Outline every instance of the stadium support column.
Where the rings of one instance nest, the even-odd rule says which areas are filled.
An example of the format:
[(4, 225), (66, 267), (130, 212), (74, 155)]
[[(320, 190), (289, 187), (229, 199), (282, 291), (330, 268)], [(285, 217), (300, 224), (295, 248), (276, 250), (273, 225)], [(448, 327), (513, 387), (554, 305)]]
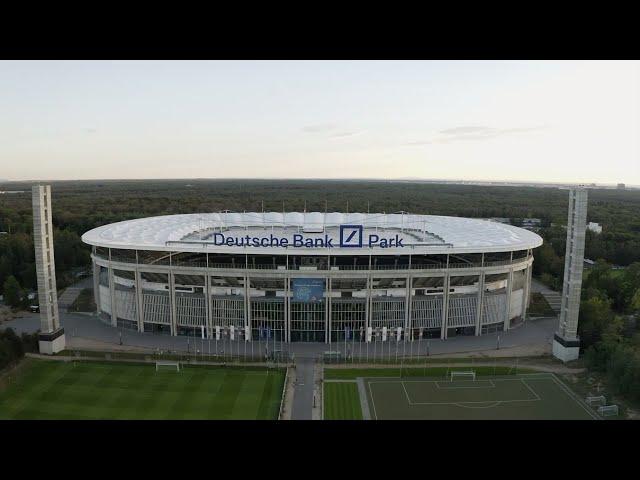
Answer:
[(94, 302), (96, 306), (96, 315), (98, 315), (100, 311), (100, 301), (99, 276), (100, 268), (96, 263), (95, 259), (92, 259), (93, 282), (94, 296)]
[(412, 293), (412, 279), (411, 275), (408, 275), (406, 281), (407, 281), (405, 301), (405, 315), (404, 334), (405, 339), (408, 332), (412, 331), (411, 320)]
[(448, 308), (449, 302), (450, 278), (448, 273), (444, 277), (443, 293), (442, 314), (441, 339), (447, 339)]
[(175, 281), (173, 271), (169, 271), (169, 278), (168, 276), (169, 283), (170, 301), (171, 331), (171, 335), (177, 336), (177, 312), (176, 303), (175, 286), (174, 288)]
[(509, 330), (510, 326), (510, 321), (511, 301), (513, 286), (513, 267), (510, 267), (508, 274), (506, 289), (506, 303), (505, 310), (504, 327), (504, 331)]
[[(244, 302), (245, 308), (245, 313), (247, 321), (247, 325), (249, 326), (249, 338), (252, 339), (253, 332), (252, 329), (252, 321), (251, 298), (250, 296), (251, 288), (250, 278), (247, 274), (244, 279), (245, 285), (245, 290), (244, 288), (245, 294)], [(212, 336), (214, 333), (212, 330)], [(214, 327), (212, 324), (212, 329)], [(260, 340), (260, 338), (257, 339)]]
[[(211, 338), (212, 326), (212, 311), (211, 284), (211, 277), (207, 269), (205, 276), (205, 297), (206, 301), (205, 305), (206, 309), (206, 337), (207, 339)], [(246, 297), (246, 281), (245, 283), (245, 299)]]
[(528, 302), (530, 293), (531, 271), (532, 267), (529, 264), (525, 271), (524, 276), (524, 281), (522, 302), (521, 317), (524, 322), (526, 319), (526, 314), (528, 306)]
[(111, 251), (110, 249), (109, 258), (108, 278), (109, 284), (109, 288), (111, 311), (111, 325), (117, 328), (117, 316), (116, 305), (115, 286), (115, 282), (113, 269), (111, 261)]
[(372, 325), (372, 297), (371, 292), (373, 279), (371, 275), (367, 275), (367, 293), (365, 307), (365, 341), (370, 342), (374, 335), (373, 332), (370, 338), (368, 335), (368, 330)]
[(290, 343), (291, 319), (291, 313), (290, 284), (290, 277), (285, 277), (285, 285), (284, 283), (285, 291), (284, 305), (285, 313), (285, 329), (284, 336), (285, 342)]
[(484, 297), (484, 293), (485, 275), (484, 271), (479, 274), (478, 286), (477, 305), (475, 327), (475, 335), (478, 336), (481, 334), (481, 322), (483, 309)]
[(51, 200), (51, 190), (49, 185), (43, 186), (37, 185), (32, 187), (33, 233), (40, 313), (39, 353), (51, 355), (65, 349), (65, 339), (64, 330), (60, 325), (57, 295), (52, 227)]
[(332, 315), (331, 308), (332, 307), (331, 300), (331, 289), (334, 287), (331, 283), (331, 277), (327, 277), (326, 283), (327, 287), (327, 291), (329, 294), (327, 297), (327, 303), (324, 308), (326, 313), (327, 325), (327, 330), (326, 328), (327, 336), (326, 343), (331, 344), (331, 313)]
[(586, 227), (587, 205), (587, 191), (583, 186), (575, 189), (570, 189), (564, 275), (561, 310), (558, 330), (554, 337), (553, 346), (553, 355), (564, 362), (578, 359), (580, 342), (577, 333), (583, 269)]
[(144, 332), (144, 320), (143, 299), (142, 280), (140, 271), (136, 268), (135, 275), (135, 282), (136, 302), (138, 326), (138, 332)]

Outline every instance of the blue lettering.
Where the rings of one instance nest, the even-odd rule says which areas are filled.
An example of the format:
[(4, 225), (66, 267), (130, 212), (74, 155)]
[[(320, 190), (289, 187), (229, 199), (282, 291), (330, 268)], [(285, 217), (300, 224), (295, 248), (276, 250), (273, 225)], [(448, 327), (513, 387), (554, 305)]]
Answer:
[(300, 234), (294, 234), (293, 237), (293, 246), (296, 247), (302, 247), (303, 245), (303, 236)]
[(379, 239), (379, 236), (375, 234), (370, 234), (369, 237), (369, 247), (371, 247), (378, 243)]
[(330, 238), (326, 233), (325, 236), (325, 245), (329, 248), (333, 248), (332, 238)]
[(214, 233), (214, 245), (224, 245), (225, 241), (225, 238), (223, 234), (219, 233)]

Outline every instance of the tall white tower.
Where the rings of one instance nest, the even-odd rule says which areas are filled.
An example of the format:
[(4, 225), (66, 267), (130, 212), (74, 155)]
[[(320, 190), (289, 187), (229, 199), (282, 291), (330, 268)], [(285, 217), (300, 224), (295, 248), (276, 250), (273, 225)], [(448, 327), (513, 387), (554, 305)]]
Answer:
[(553, 346), (553, 355), (564, 362), (578, 359), (580, 342), (577, 334), (584, 256), (586, 229), (587, 203), (587, 191), (583, 186), (570, 190), (569, 199), (567, 232), (564, 275), (561, 310), (558, 330), (554, 337)]
[(41, 330), (39, 336), (39, 347), (40, 353), (47, 354), (57, 353), (65, 348), (65, 339), (64, 330), (60, 325), (57, 296), (52, 228), (51, 199), (51, 189), (49, 185), (43, 186), (37, 185), (32, 187), (32, 196), (33, 218), (34, 225), (33, 232), (40, 312)]

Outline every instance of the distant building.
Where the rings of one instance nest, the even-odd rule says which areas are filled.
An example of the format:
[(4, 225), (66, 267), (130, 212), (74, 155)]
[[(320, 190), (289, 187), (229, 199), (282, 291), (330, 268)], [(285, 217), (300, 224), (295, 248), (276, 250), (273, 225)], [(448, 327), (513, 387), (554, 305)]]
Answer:
[(618, 183), (617, 186), (618, 189), (625, 189), (625, 184), (623, 183)]
[(524, 228), (530, 230), (538, 228), (541, 226), (541, 219), (537, 218), (524, 218), (522, 222), (522, 228)]
[(598, 223), (593, 222), (589, 222), (587, 226), (587, 230), (594, 232), (599, 234), (602, 233), (602, 226)]
[(506, 224), (510, 224), (510, 218), (498, 217), (494, 217), (487, 219), (490, 221)]

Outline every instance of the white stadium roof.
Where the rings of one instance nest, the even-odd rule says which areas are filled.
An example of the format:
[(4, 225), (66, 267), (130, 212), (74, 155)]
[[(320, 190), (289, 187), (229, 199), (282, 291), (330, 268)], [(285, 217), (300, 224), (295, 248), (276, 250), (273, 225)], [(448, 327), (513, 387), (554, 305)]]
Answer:
[[(85, 243), (101, 247), (145, 250), (267, 254), (279, 253), (300, 254), (327, 253), (328, 247), (295, 248), (292, 244), (295, 235), (302, 236), (306, 239), (333, 239), (331, 254), (403, 254), (472, 253), (520, 250), (537, 247), (542, 244), (542, 238), (531, 231), (501, 223), (469, 218), (425, 215), (366, 213), (278, 212), (248, 212), (244, 213), (216, 213), (172, 215), (142, 218), (105, 225), (86, 232), (81, 238)], [(256, 245), (242, 246), (219, 243), (228, 237), (247, 238), (251, 239), (269, 237), (288, 238), (288, 247)], [(355, 248), (339, 247), (340, 225), (345, 226), (362, 226), (363, 247)], [(391, 241), (387, 248), (382, 248), (380, 242), (369, 244), (368, 239), (399, 238), (402, 245), (398, 246)]]

